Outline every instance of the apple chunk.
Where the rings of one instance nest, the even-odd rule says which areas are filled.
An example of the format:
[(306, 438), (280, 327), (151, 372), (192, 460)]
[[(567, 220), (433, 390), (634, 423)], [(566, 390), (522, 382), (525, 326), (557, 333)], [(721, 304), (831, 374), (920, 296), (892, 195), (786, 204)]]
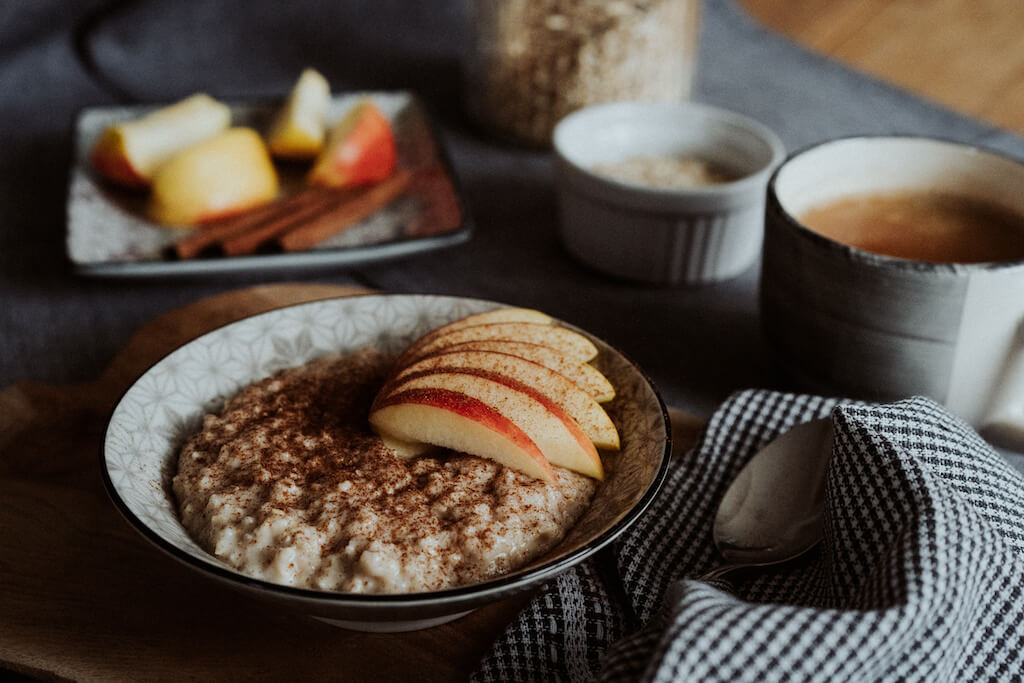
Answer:
[(549, 483), (556, 481), (555, 474), (541, 450), (518, 425), (494, 408), (475, 398), (450, 390), (433, 388), (429, 389), (416, 389), (395, 394), (375, 405), (370, 415), (370, 422), (377, 431), (383, 435), (406, 442), (423, 442), (491, 459)]
[(594, 366), (567, 357), (558, 351), (549, 347), (533, 343), (502, 340), (479, 340), (465, 342), (442, 348), (441, 352), (468, 351), (485, 351), (509, 354), (544, 366), (566, 377), (601, 403), (607, 402), (615, 398), (615, 390), (610, 381)]
[(330, 187), (349, 187), (378, 182), (390, 176), (395, 170), (397, 163), (397, 147), (393, 131), (388, 120), (369, 98), (360, 100), (332, 129), (325, 146), (317, 158), (308, 178), (310, 183)]
[(166, 225), (186, 227), (234, 214), (272, 200), (278, 192), (278, 178), (264, 143), (254, 130), (247, 128), (233, 128), (212, 138), (195, 144), (176, 154), (158, 170), (154, 178), (149, 210), (150, 216), (156, 221)]
[(488, 351), (450, 351), (446, 348), (437, 354), (426, 357), (403, 368), (393, 378), (394, 385), (400, 388), (405, 378), (413, 379), (421, 374), (436, 371), (458, 371), (469, 372), (500, 381), (507, 379), (528, 387), (561, 409), (578, 425), (597, 448), (616, 450), (621, 446), (616, 426), (593, 397), (564, 376), (538, 363), (505, 353)]
[(157, 168), (177, 152), (195, 143), (213, 136), (228, 128), (231, 118), (230, 108), (205, 94), (200, 93), (151, 113), (136, 120), (114, 124), (104, 130), (91, 151), (91, 163), (100, 174), (117, 183), (132, 187), (148, 187)]
[(500, 322), (467, 326), (448, 331), (441, 328), (424, 336), (414, 343), (399, 359), (399, 363), (411, 361), (438, 351), (446, 347), (469, 341), (490, 340), (504, 340), (534, 343), (553, 348), (568, 357), (581, 362), (588, 361), (597, 356), (598, 350), (586, 337), (567, 328), (550, 324), (527, 322)]
[[(541, 392), (521, 382), (506, 377), (473, 370), (453, 369), (430, 371), (409, 377), (393, 388), (384, 390), (380, 396), (383, 403), (392, 403), (392, 397), (413, 390), (441, 390), (453, 392), (473, 398), (492, 408), (516, 425), (538, 446), (548, 462), (600, 479), (604, 476), (601, 461), (592, 442), (575, 421), (559, 406)], [(413, 435), (409, 440), (431, 442), (427, 439)], [(466, 451), (478, 455), (484, 453)]]
[(330, 91), (328, 81), (315, 69), (307, 68), (300, 75), (281, 110), (276, 115), (269, 128), (267, 135), (267, 144), (273, 156), (285, 159), (301, 160), (315, 158), (323, 148), (326, 135), (326, 119), (330, 98)]

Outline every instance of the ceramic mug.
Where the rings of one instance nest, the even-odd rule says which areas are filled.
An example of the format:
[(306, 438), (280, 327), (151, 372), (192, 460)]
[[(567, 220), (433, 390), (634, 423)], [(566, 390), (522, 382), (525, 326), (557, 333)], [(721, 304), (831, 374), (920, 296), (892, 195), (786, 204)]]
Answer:
[(983, 200), (1024, 216), (1024, 163), (979, 148), (936, 139), (915, 137), (852, 137), (825, 142), (792, 155), (769, 179), (760, 299), (763, 331), (785, 364), (807, 389), (872, 400), (893, 400), (912, 395), (927, 395), (941, 402), (991, 438), (1016, 448), (1024, 446), (1024, 260), (986, 263), (931, 263), (875, 254), (836, 242), (803, 226), (799, 220), (809, 209), (853, 196), (920, 191), (938, 191)]

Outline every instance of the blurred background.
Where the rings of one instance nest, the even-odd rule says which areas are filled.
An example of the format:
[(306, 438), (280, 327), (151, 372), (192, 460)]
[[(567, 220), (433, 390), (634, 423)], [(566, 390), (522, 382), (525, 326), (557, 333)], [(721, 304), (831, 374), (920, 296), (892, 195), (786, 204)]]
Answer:
[(756, 20), (807, 47), (952, 108), (998, 126), (1024, 133), (1024, 5), (1016, 0), (776, 0), (739, 0), (739, 4)]
[[(607, 279), (568, 258), (557, 240), (551, 154), (497, 144), (469, 123), (463, 105), (459, 63), (466, 36), (465, 0), (420, 3), (397, 0), (299, 0), (287, 3), (216, 0), (177, 3), (164, 0), (16, 0), (0, 4), (0, 325), (6, 344), (0, 352), (0, 385), (21, 379), (64, 381), (93, 378), (134, 331), (156, 315), (213, 293), (258, 282), (301, 278), (368, 286), (391, 291), (467, 295), (544, 308), (626, 349), (657, 378), (668, 400), (706, 412), (736, 387), (781, 385), (773, 359), (760, 341), (755, 298), (758, 268), (731, 282), (691, 290), (649, 289)], [(225, 99), (283, 95), (306, 65), (322, 70), (335, 90), (412, 89), (433, 112), (466, 191), (478, 228), (470, 245), (399, 263), (330, 273), (292, 273), (247, 279), (213, 278), (190, 282), (90, 280), (72, 275), (64, 253), (66, 201), (74, 116), (84, 107), (168, 102), (203, 89)], [(790, 151), (842, 134), (908, 132), (960, 139), (1020, 155), (1024, 139), (1024, 3), (1010, 0), (704, 0), (694, 99), (749, 114), (777, 132)], [(649, 320), (647, 329), (631, 329), (620, 320)]]

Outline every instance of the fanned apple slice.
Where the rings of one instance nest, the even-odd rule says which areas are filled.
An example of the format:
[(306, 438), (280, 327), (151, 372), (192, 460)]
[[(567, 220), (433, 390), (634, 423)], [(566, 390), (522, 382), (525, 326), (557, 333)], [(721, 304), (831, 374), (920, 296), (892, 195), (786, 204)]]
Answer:
[[(578, 424), (558, 405), (540, 391), (512, 378), (470, 369), (430, 371), (406, 378), (398, 387), (382, 392), (380, 400), (384, 403), (391, 402), (393, 396), (417, 389), (445, 390), (459, 393), (480, 401), (506, 417), (531, 438), (551, 464), (558, 465), (598, 479), (604, 477), (601, 461), (594, 445)], [(413, 434), (410, 440), (431, 442), (427, 439)]]
[(456, 391), (440, 388), (419, 388), (397, 393), (375, 404), (370, 415), (370, 422), (380, 434), (406, 442), (423, 442), (491, 459), (549, 483), (556, 482), (556, 475), (538, 445), (515, 423), (496, 409), (480, 400)]
[(444, 333), (475, 325), (493, 323), (516, 322), (528, 322), (542, 324), (553, 324), (553, 319), (545, 313), (532, 309), (509, 307), (470, 315), (446, 324), (431, 331), (438, 333)]
[(446, 349), (438, 353), (419, 360), (401, 369), (391, 381), (395, 387), (401, 387), (405, 379), (413, 379), (421, 374), (438, 371), (470, 371), (489, 378), (507, 378), (534, 390), (556, 405), (575, 421), (597, 448), (616, 450), (621, 446), (616, 426), (593, 397), (563, 375), (538, 363), (505, 353), (489, 351), (450, 351)]
[(577, 361), (586, 362), (597, 356), (598, 350), (586, 337), (567, 328), (550, 324), (526, 322), (501, 322), (467, 326), (446, 332), (443, 328), (427, 334), (414, 343), (400, 358), (398, 363), (403, 364), (418, 359), (452, 345), (469, 341), (490, 340), (503, 340), (535, 343), (552, 348)]
[(330, 98), (330, 91), (328, 82), (319, 72), (311, 68), (306, 68), (300, 75), (281, 110), (277, 113), (268, 130), (267, 137), (267, 144), (272, 155), (279, 158), (299, 160), (315, 158), (323, 148), (326, 135), (326, 119)]
[(538, 344), (526, 342), (516, 342), (505, 340), (480, 340), (465, 342), (446, 347), (438, 353), (444, 353), (456, 351), (490, 351), (510, 354), (542, 365), (566, 377), (592, 396), (600, 403), (611, 401), (615, 396), (615, 390), (610, 381), (594, 366), (568, 358), (558, 351)]
[(407, 441), (402, 440), (389, 435), (381, 434), (382, 440), (385, 446), (391, 450), (397, 457), (404, 459), (410, 459), (418, 457), (432, 450), (434, 446), (428, 443)]

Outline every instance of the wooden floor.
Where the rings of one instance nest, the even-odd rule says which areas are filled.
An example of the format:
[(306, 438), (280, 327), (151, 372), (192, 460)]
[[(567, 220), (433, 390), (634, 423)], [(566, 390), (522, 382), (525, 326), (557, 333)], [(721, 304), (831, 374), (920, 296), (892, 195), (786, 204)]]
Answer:
[(801, 44), (958, 111), (1024, 135), (1024, 0), (737, 0), (755, 19)]

